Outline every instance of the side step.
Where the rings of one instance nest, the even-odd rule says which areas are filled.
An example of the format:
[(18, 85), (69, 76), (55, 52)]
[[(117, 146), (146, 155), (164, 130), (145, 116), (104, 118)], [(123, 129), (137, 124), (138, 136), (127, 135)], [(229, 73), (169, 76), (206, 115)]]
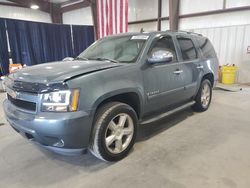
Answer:
[(151, 123), (159, 120), (175, 113), (182, 110), (187, 108), (195, 104), (195, 101), (190, 101), (192, 102), (187, 103), (172, 110), (166, 112), (159, 115), (155, 116), (154, 117), (141, 122), (140, 125), (150, 124)]

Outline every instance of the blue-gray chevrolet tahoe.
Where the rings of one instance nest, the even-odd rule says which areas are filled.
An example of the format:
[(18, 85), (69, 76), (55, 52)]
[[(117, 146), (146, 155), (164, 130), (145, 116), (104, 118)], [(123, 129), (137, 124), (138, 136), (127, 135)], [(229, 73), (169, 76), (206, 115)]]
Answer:
[(15, 130), (26, 138), (58, 153), (67, 154), (76, 154), (88, 149), (97, 157), (106, 161), (116, 161), (125, 157), (134, 145), (138, 125), (149, 124), (175, 112), (190, 106), (197, 111), (204, 111), (208, 109), (212, 96), (212, 89), (217, 79), (218, 60), (213, 47), (208, 39), (198, 34), (187, 32), (168, 32), (134, 33), (122, 34), (103, 38), (95, 42), (75, 59), (69, 59), (59, 62), (47, 63), (25, 68), (10, 75), (6, 78), (5, 83), (7, 90), (7, 98), (4, 102), (4, 109), (6, 117), (9, 123)]

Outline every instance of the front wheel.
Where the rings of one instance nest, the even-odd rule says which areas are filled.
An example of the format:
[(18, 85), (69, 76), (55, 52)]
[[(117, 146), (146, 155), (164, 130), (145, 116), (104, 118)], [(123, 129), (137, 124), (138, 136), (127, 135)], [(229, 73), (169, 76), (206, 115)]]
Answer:
[(126, 104), (118, 102), (111, 102), (106, 104), (99, 109), (96, 115), (92, 140), (91, 142), (90, 151), (97, 157), (102, 160), (107, 161), (116, 161), (120, 160), (126, 156), (129, 152), (133, 146), (135, 141), (137, 126), (137, 116), (133, 108)]
[(197, 111), (201, 112), (206, 111), (209, 107), (211, 102), (212, 96), (212, 87), (211, 83), (208, 79), (204, 79), (201, 84), (199, 90), (195, 99), (196, 102), (193, 107), (194, 110)]

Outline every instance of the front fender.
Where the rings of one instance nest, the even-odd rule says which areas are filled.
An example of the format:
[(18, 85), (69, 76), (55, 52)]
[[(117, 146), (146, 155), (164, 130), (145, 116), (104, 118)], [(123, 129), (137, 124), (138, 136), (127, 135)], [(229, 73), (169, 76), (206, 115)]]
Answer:
[(91, 112), (95, 113), (96, 110), (100, 104), (104, 101), (108, 99), (116, 96), (121, 94), (132, 93), (136, 94), (138, 96), (139, 102), (140, 110), (142, 113), (143, 100), (143, 96), (139, 90), (138, 88), (121, 88), (123, 89), (119, 89), (109, 92), (108, 92), (102, 95), (98, 98), (97, 99), (94, 103), (92, 107), (93, 111)]

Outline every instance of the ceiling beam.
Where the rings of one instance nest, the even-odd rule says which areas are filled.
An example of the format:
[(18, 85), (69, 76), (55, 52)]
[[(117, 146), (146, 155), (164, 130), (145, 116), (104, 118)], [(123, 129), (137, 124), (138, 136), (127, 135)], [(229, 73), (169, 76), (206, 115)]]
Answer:
[(0, 2), (0, 5), (9, 6), (22, 7), (26, 7), (24, 6), (19, 4), (13, 3), (4, 2)]
[(90, 1), (89, 0), (85, 0), (83, 1), (74, 3), (67, 6), (65, 5), (66, 6), (61, 6), (61, 11), (62, 13), (67, 12), (78, 9), (87, 7), (91, 5)]
[(52, 3), (48, 2), (49, 1), (33, 0), (9, 0), (7, 1), (15, 3), (24, 7), (31, 8), (29, 7), (33, 4), (35, 4), (39, 6), (39, 10), (50, 13), (50, 10), (52, 6)]

